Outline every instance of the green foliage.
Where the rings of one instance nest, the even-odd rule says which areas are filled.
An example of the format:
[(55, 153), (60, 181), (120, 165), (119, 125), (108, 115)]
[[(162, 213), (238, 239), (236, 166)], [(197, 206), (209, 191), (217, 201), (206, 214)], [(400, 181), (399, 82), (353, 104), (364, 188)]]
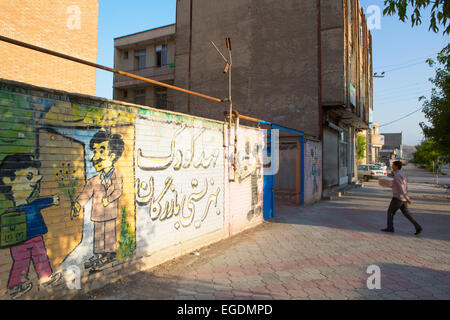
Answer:
[(361, 135), (358, 135), (357, 144), (357, 156), (358, 160), (361, 160), (365, 158), (366, 142), (366, 137)]
[(126, 211), (126, 207), (122, 208), (121, 232), (121, 234), (119, 242), (119, 246), (116, 252), (117, 257), (120, 261), (131, 257), (135, 249), (135, 234), (132, 230), (127, 220), (128, 215)]
[(416, 146), (416, 152), (413, 154), (413, 158), (412, 162), (416, 164), (424, 165), (428, 170), (432, 171), (434, 166), (435, 161), (442, 159), (442, 154), (439, 152), (435, 142), (428, 140), (424, 140), (420, 145)]
[[(424, 100), (423, 107), (423, 111), (427, 120), (429, 121), (430, 125), (428, 125), (422, 122), (420, 125), (427, 140), (431, 140), (435, 143), (435, 147), (446, 159), (450, 159), (450, 76), (449, 61), (450, 45), (448, 45), (440, 53), (437, 58), (439, 65), (436, 69), (436, 74), (434, 78), (429, 81), (434, 84), (435, 88), (432, 89), (432, 93), (430, 99), (425, 99), (425, 97), (421, 97), (420, 100)], [(437, 63), (430, 59), (427, 61), (433, 68)]]
[(450, 2), (447, 0), (385, 0), (384, 3), (385, 7), (383, 11), (383, 15), (393, 15), (397, 14), (400, 20), (404, 23), (408, 18), (408, 11), (412, 9), (410, 16), (412, 27), (419, 25), (423, 22), (421, 19), (423, 11), (427, 9), (431, 6), (430, 22), (429, 29), (436, 33), (440, 31), (439, 26), (443, 27), (443, 34), (450, 34), (450, 27), (447, 20), (450, 19)]

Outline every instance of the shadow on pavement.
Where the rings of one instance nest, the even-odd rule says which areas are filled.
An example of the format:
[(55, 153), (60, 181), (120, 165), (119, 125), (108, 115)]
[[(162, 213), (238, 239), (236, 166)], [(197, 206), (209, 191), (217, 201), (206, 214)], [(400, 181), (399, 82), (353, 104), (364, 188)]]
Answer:
[[(386, 214), (392, 194), (377, 188), (368, 188), (354, 189), (337, 200), (322, 201), (311, 206), (301, 207), (286, 202), (276, 201), (275, 217), (266, 221), (270, 223), (277, 223), (296, 224), (344, 229), (362, 232), (375, 233), (387, 235), (379, 230), (385, 228), (387, 223)], [(446, 199), (433, 199), (415, 198), (415, 192), (410, 192), (413, 202), (410, 208), (413, 216), (425, 230), (418, 236), (414, 235), (415, 229), (399, 210), (394, 217), (394, 227), (397, 232), (388, 235), (404, 236), (416, 238), (424, 238), (450, 241), (450, 201)]]

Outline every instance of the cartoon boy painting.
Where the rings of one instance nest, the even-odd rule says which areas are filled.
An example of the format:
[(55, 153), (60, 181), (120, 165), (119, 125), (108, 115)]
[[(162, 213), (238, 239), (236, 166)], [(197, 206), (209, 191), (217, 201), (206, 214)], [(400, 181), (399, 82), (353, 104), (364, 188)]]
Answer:
[(111, 134), (101, 130), (94, 135), (90, 142), (90, 148), (94, 153), (91, 161), (98, 174), (87, 181), (84, 189), (78, 197), (72, 213), (73, 216), (78, 216), (81, 209), (85, 207), (89, 200), (92, 198), (92, 208), (91, 219), (94, 223), (94, 256), (85, 262), (85, 269), (94, 268), (98, 268), (114, 260), (116, 256), (116, 220), (118, 216), (118, 199), (122, 195), (123, 187), (122, 176), (119, 171), (114, 168), (114, 164), (120, 157), (124, 150), (124, 143), (122, 137), (118, 134)]
[(40, 161), (34, 159), (33, 154), (19, 154), (7, 155), (0, 164), (0, 191), (5, 197), (13, 202), (14, 207), (0, 214), (1, 224), (1, 237), (0, 241), (2, 249), (9, 246), (13, 263), (9, 278), (8, 285), (10, 295), (14, 300), (32, 289), (32, 283), (23, 280), (28, 280), (28, 274), (31, 260), (43, 286), (55, 283), (61, 279), (61, 273), (53, 274), (42, 236), (47, 233), (47, 228), (40, 210), (55, 205), (59, 205), (59, 196), (41, 198), (31, 201), (31, 197), (39, 187), (42, 177), (39, 173)]

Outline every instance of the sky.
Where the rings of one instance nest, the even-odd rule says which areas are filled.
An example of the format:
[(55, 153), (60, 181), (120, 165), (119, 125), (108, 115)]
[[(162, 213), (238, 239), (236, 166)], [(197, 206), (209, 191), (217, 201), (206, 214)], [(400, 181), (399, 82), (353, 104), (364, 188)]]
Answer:
[[(382, 16), (383, 4), (384, 0), (359, 0), (369, 20), (376, 22), (377, 18), (375, 11), (367, 11), (371, 5), (379, 8), (381, 12), (378, 28), (372, 28), (374, 72), (385, 72), (385, 78), (374, 78), (374, 121), (379, 123), (381, 133), (402, 132), (404, 145), (418, 145), (423, 138), (419, 123), (427, 121), (421, 111), (417, 112), (406, 118), (389, 125), (383, 125), (400, 118), (420, 108), (423, 104), (418, 101), (418, 97), (423, 96), (429, 97), (431, 92), (432, 84), (427, 80), (434, 76), (434, 69), (429, 67), (424, 61), (430, 57), (435, 58), (436, 54), (449, 42), (449, 36), (444, 37), (441, 33), (436, 34), (428, 30), (429, 20), (429, 12), (423, 14), (422, 25), (412, 28), (409, 20), (404, 24), (395, 16)], [(99, 0), (99, 15), (98, 54), (97, 63), (108, 66), (113, 68), (114, 50), (113, 38), (174, 23), (176, 19), (176, 0)], [(97, 70), (97, 96), (112, 99), (112, 74), (105, 71)]]

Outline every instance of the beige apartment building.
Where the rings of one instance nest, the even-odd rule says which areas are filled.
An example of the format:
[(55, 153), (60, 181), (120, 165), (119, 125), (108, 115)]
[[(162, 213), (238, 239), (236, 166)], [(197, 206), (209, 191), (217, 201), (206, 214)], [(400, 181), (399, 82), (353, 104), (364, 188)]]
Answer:
[[(95, 62), (97, 57), (98, 13), (99, 9), (98, 0), (9, 0), (0, 2), (0, 34), (4, 36), (90, 61)], [(96, 69), (83, 65), (0, 41), (0, 78), (19, 81), (39, 86), (92, 95), (96, 95)]]
[(357, 164), (374, 164), (384, 162), (385, 159), (382, 159), (381, 151), (385, 143), (385, 139), (384, 135), (379, 133), (379, 126), (377, 122), (373, 122), (370, 128), (366, 130), (361, 131), (358, 135), (365, 137), (366, 145), (365, 143), (364, 158), (358, 159)]
[[(117, 69), (169, 84), (174, 84), (175, 40), (175, 24), (170, 25), (116, 38), (114, 40), (115, 55), (114, 60), (114, 67)], [(114, 99), (158, 108), (162, 109), (173, 110), (173, 94), (171, 90), (142, 81), (115, 74), (113, 83), (114, 91), (113, 95)]]
[(385, 139), (384, 135), (380, 134), (379, 131), (379, 127), (377, 122), (373, 122), (373, 124), (372, 129), (368, 132), (370, 132), (370, 144), (368, 150), (368, 157), (369, 163), (378, 163), (382, 162), (380, 151), (383, 147), (385, 143)]

